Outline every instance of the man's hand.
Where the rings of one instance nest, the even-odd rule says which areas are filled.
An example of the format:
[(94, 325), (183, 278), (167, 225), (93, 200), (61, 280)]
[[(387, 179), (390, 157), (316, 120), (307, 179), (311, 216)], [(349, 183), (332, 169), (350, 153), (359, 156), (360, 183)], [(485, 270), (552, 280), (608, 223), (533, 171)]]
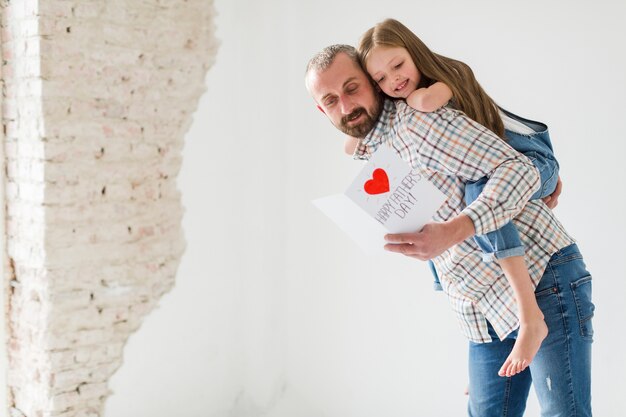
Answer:
[(474, 234), (474, 227), (471, 219), (463, 214), (449, 221), (441, 223), (428, 223), (419, 232), (396, 234), (389, 234), (384, 237), (389, 242), (384, 248), (389, 251), (403, 254), (407, 256), (422, 260), (426, 260), (431, 259), (439, 255), (449, 248), (469, 237)]
[(559, 175), (556, 187), (554, 191), (551, 195), (548, 196), (543, 198), (544, 203), (551, 209), (554, 209), (558, 204), (558, 200), (560, 193), (561, 195), (562, 187), (562, 182)]

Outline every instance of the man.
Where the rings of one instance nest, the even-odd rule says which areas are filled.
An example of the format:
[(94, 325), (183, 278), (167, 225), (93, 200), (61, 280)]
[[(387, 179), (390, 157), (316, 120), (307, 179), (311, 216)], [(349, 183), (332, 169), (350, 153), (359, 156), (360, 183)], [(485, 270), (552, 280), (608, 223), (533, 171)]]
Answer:
[[(471, 416), (500, 416), (506, 409), (509, 416), (522, 416), (532, 379), (541, 405), (543, 416), (591, 416), (590, 395), (590, 369), (593, 305), (591, 301), (591, 277), (573, 240), (543, 201), (527, 201), (538, 186), (538, 174), (532, 163), (507, 145), (489, 130), (467, 118), (463, 113), (445, 107), (432, 113), (422, 113), (414, 110), (401, 100), (393, 101), (382, 98), (361, 66), (355, 49), (346, 45), (332, 45), (313, 57), (308, 65), (305, 78), (307, 88), (320, 109), (339, 130), (360, 140), (355, 156), (366, 160), (379, 146), (391, 146), (409, 163), (449, 197), (431, 222), (418, 232), (386, 236), (386, 249), (423, 260), (432, 259), (440, 276), (441, 282), (463, 331), (470, 341), (470, 396), (468, 411)], [(517, 323), (515, 300), (498, 264), (484, 262), (479, 248), (471, 237), (495, 230), (511, 220), (515, 223), (526, 250), (526, 259), (538, 302), (550, 331), (529, 369), (511, 378), (498, 377), (497, 372), (515, 342)], [(482, 194), (467, 207), (463, 198), (465, 183), (489, 177)]]

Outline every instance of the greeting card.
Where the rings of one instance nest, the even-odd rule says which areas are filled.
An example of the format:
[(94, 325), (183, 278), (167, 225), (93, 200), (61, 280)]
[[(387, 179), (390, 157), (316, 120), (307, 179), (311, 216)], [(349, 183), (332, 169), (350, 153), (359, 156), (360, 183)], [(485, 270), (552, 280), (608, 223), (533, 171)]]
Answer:
[(384, 235), (388, 233), (403, 233), (419, 231), (430, 220), (447, 197), (418, 171), (413, 169), (390, 147), (382, 145), (373, 155), (345, 192), (344, 194), (330, 196), (315, 200), (312, 202), (353, 239), (361, 248), (370, 253), (384, 251)]

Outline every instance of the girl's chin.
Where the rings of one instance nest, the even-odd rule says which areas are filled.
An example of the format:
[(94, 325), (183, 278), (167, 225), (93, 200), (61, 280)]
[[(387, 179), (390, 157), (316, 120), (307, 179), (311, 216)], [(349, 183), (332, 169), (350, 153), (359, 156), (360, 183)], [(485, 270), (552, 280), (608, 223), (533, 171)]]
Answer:
[(409, 94), (398, 94), (396, 91), (396, 93), (392, 95), (390, 94), (386, 94), (390, 97), (396, 99), (402, 99), (406, 100)]
[(393, 94), (386, 93), (391, 97), (401, 99), (405, 99), (416, 89), (410, 84), (408, 84), (399, 90), (395, 90), (394, 89)]

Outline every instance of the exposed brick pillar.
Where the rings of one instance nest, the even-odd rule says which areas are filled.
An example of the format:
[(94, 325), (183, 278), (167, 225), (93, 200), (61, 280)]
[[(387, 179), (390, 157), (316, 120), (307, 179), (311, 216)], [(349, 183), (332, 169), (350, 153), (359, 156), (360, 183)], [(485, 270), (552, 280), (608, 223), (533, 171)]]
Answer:
[(181, 227), (182, 206), (175, 181), (181, 164), (181, 147), (201, 94), (205, 91), (204, 77), (216, 54), (212, 0), (2, 0), (3, 118), (6, 158), (7, 248), (10, 265), (8, 298), (9, 366), (8, 384), (10, 415), (33, 417), (60, 416), (101, 416), (109, 390), (106, 381), (122, 363), (123, 345), (164, 293), (171, 289), (185, 244)]

